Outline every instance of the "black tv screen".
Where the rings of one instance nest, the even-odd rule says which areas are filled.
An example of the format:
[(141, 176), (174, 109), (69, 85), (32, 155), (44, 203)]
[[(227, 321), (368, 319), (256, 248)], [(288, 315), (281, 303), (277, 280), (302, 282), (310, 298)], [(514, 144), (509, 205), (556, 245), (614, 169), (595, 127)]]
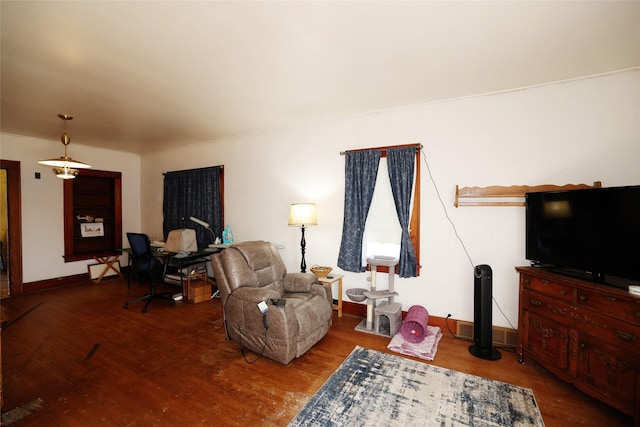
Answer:
[(526, 193), (526, 258), (536, 265), (557, 269), (563, 272), (605, 283), (624, 286), (618, 280), (608, 283), (607, 276), (634, 281), (640, 280), (640, 186), (606, 188), (530, 193)]

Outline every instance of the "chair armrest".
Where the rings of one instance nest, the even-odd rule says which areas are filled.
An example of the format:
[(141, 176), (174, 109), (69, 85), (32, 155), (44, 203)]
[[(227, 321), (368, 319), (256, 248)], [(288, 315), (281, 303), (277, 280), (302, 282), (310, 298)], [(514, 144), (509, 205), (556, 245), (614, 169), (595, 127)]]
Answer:
[(309, 292), (312, 284), (317, 282), (317, 278), (314, 274), (308, 273), (287, 273), (284, 278), (283, 281), (285, 292), (289, 293), (304, 292)]
[(253, 303), (257, 304), (262, 301), (267, 301), (270, 299), (277, 299), (281, 298), (281, 294), (272, 288), (259, 288), (243, 287), (235, 290), (232, 294), (233, 297), (244, 301)]
[(310, 292), (314, 294), (319, 295), (322, 297), (327, 299), (330, 305), (333, 305), (332, 295), (332, 291), (330, 287), (318, 282), (310, 287)]

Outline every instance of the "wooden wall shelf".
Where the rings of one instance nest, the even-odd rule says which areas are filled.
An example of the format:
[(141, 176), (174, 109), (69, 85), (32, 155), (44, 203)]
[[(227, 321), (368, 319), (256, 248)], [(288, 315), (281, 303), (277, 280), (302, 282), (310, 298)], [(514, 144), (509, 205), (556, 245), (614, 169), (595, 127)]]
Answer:
[[(595, 181), (593, 185), (583, 184), (551, 185), (552, 184), (533, 186), (520, 185), (508, 186), (468, 187), (459, 188), (456, 184), (456, 189), (454, 205), (456, 208), (462, 206), (525, 206), (524, 198), (526, 193), (533, 192), (582, 189), (593, 188), (602, 188), (602, 181)], [(508, 201), (500, 200), (501, 199), (513, 199)]]
[[(75, 179), (67, 180), (63, 183), (64, 193), (64, 221), (65, 249), (64, 258), (65, 262), (71, 262), (118, 254), (122, 246), (122, 217), (121, 172), (114, 172), (89, 169), (83, 169)], [(83, 237), (80, 226), (84, 223), (90, 223), (94, 220), (86, 221), (88, 216), (99, 219), (103, 227), (104, 235), (95, 237)]]

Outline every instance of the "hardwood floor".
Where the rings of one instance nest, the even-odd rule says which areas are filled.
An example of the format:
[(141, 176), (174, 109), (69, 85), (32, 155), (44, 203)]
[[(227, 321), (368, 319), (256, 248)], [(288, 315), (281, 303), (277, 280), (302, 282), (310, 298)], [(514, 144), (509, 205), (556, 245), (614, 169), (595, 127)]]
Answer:
[[(144, 293), (147, 288), (133, 281), (129, 291), (124, 279), (108, 279), (99, 284), (91, 283), (2, 300), (10, 321), (2, 330), (3, 413), (40, 397), (48, 406), (14, 424), (20, 426), (282, 426), (288, 423), (333, 372), (356, 345), (386, 351), (387, 338), (353, 331), (360, 319), (354, 316), (334, 317), (334, 323), (328, 335), (305, 355), (285, 366), (263, 358), (250, 365), (244, 361), (237, 343), (225, 340), (221, 302), (217, 299), (193, 305), (179, 302), (174, 306), (163, 300), (153, 302), (146, 314), (140, 313), (141, 303), (134, 304), (127, 310), (122, 308), (123, 301)], [(445, 332), (433, 364), (522, 386), (533, 389), (547, 427), (564, 426), (591, 426), (624, 427), (634, 425), (631, 418), (591, 398), (551, 375), (531, 361), (520, 365), (514, 353), (504, 350), (500, 361), (483, 361), (472, 356), (467, 352), (468, 343), (451, 337)]]

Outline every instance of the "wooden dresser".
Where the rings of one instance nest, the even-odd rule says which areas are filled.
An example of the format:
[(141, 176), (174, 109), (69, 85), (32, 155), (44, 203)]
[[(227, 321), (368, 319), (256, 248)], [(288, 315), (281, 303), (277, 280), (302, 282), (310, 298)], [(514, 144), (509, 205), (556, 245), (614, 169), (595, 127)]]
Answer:
[(556, 375), (588, 394), (634, 417), (636, 427), (640, 427), (640, 297), (631, 294), (624, 290), (552, 273), (542, 268), (517, 267), (520, 278), (518, 337), (518, 354), (522, 363), (528, 356)]

